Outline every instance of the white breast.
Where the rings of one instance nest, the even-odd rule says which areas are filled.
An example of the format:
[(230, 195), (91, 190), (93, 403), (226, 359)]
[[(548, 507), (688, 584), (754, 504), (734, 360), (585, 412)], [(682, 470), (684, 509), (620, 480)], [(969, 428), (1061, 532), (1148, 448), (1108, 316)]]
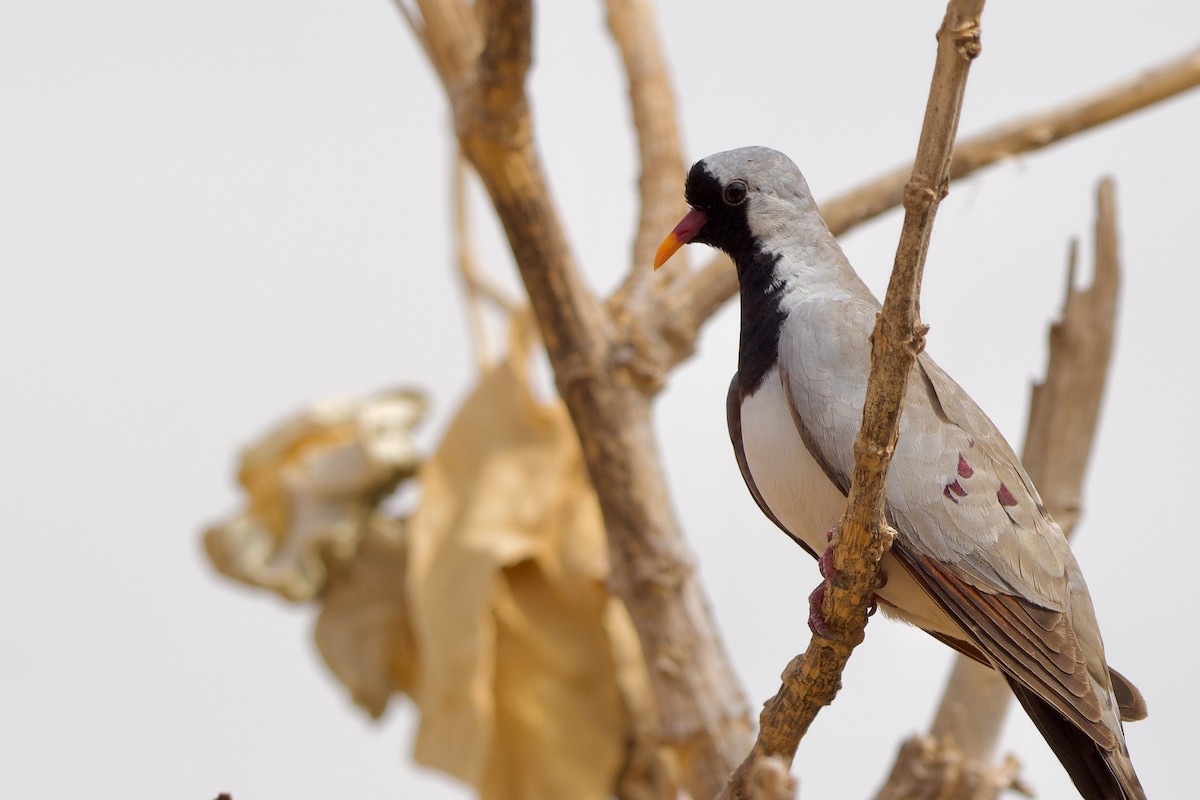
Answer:
[[(837, 524), (845, 510), (846, 500), (839, 489), (828, 478), (799, 435), (776, 368), (772, 368), (755, 394), (744, 400), (741, 409), (742, 443), (752, 480), (766, 504), (785, 527), (819, 555), (828, 547), (827, 532)], [(887, 585), (878, 593), (886, 603), (881, 606), (886, 613), (921, 627), (963, 639), (968, 638), (918, 585), (903, 567), (889, 554), (884, 556), (881, 567), (887, 576)]]
[(755, 394), (742, 402), (742, 435), (743, 447), (752, 478), (762, 497), (780, 521), (819, 555), (827, 548), (826, 532), (837, 524), (845, 508), (846, 501), (840, 490), (832, 483), (804, 444), (792, 418), (777, 368), (772, 368)]

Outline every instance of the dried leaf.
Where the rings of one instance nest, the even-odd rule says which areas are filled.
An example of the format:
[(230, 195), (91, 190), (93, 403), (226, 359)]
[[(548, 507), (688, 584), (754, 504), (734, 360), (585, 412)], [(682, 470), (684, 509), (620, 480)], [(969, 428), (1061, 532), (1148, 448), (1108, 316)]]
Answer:
[(670, 780), (654, 750), (641, 744), (652, 703), (636, 634), (624, 606), (605, 589), (608, 567), (603, 525), (572, 426), (562, 403), (538, 403), (530, 387), (531, 329), (527, 318), (515, 326), (508, 360), (488, 372), (456, 417), (438, 451), (422, 468), (420, 510), (411, 522), (387, 519), (375, 507), (417, 464), (410, 433), (424, 408), (419, 398), (405, 394), (319, 407), (288, 421), (244, 453), (239, 477), (249, 496), (247, 510), (204, 535), (209, 556), (223, 573), (295, 600), (317, 599), (322, 604), (314, 637), (327, 664), (359, 704), (377, 718), (397, 691), (411, 694), (421, 709), (416, 758), (474, 784), (486, 800), (610, 797), (620, 782), (629, 795), (668, 796)]
[(422, 500), (412, 522), (409, 565), (410, 617), (420, 656), (420, 668), (414, 696), (422, 712), (416, 747), (416, 759), (469, 781), (489, 800), (610, 797), (634, 735), (633, 709), (647, 706), (644, 670), (630, 623), (610, 622), (626, 613), (604, 590), (608, 567), (602, 521), (569, 418), (560, 401), (542, 405), (532, 395), (528, 373), (529, 340), (519, 328), (508, 359), (489, 372), (463, 406), (436, 454), (421, 467)]
[(406, 523), (376, 515), (371, 516), (364, 538), (351, 560), (331, 570), (327, 587), (321, 596), (321, 611), (317, 619), (314, 635), (318, 648), (331, 670), (350, 691), (353, 699), (375, 718), (381, 717), (393, 693), (412, 691), (417, 657), (408, 620), (404, 575), (406, 567)]
[(288, 420), (243, 452), (238, 479), (249, 496), (245, 511), (211, 528), (203, 535), (206, 551), (215, 568), (229, 577), (276, 592), (293, 602), (311, 599), (325, 586), (328, 563), (343, 562), (353, 556), (375, 504), (415, 470), (418, 463), (410, 432), (424, 413), (424, 400), (414, 393), (397, 391), (370, 398), (324, 402)]

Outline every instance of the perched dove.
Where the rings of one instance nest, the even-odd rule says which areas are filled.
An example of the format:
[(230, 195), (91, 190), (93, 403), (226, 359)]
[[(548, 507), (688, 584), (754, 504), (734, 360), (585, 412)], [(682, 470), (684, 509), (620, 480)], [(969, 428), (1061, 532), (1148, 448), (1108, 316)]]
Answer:
[[(898, 536), (880, 564), (886, 579), (876, 594), (884, 613), (914, 624), (955, 649), (1000, 670), (1086, 800), (1144, 800), (1145, 795), (1128, 756), (1121, 722), (1145, 717), (1145, 704), (1136, 687), (1107, 666), (1095, 612), (1078, 564), (1014, 452), (977, 404), (923, 352), (911, 372), (899, 437), (886, 486), (886, 509)], [(764, 514), (814, 556), (827, 550), (827, 533), (843, 515), (853, 467), (853, 444), (860, 426), (870, 362), (869, 338), (881, 305), (853, 269), (823, 220), (801, 173), (787, 156), (767, 148), (752, 147), (711, 155), (691, 167), (684, 192), (692, 209), (659, 247), (656, 269), (685, 243), (699, 241), (731, 255), (740, 280), (741, 322), (738, 369), (728, 390), (727, 413), (730, 434), (745, 483)], [(816, 602), (809, 621), (817, 634), (827, 633)]]

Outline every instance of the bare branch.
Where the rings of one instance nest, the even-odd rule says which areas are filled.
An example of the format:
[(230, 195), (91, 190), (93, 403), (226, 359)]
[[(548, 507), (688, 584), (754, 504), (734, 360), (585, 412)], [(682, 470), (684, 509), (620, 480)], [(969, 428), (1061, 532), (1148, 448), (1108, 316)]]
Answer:
[(995, 800), (1001, 791), (1009, 790), (1031, 798), (1033, 794), (1021, 782), (1019, 776), (1020, 766), (1015, 758), (1009, 757), (996, 766), (967, 757), (958, 749), (935, 737), (918, 735), (910, 738), (902, 744), (892, 774), (874, 800)]
[(408, 21), (426, 50), (447, 92), (451, 93), (471, 78), (482, 42), (481, 32), (470, 7), (462, 0), (416, 0), (424, 27), (418, 28), (414, 23), (411, 13), (401, 0), (394, 0), (400, 12)]
[(429, 59), (433, 64), (434, 58), (430, 42), (420, 18), (409, 7), (405, 0), (393, 0), (393, 5), (403, 19)]
[(675, 101), (651, 3), (646, 0), (606, 0), (608, 24), (621, 55), (627, 78), (630, 103), (637, 140), (640, 165), (639, 185), (640, 207), (631, 270), (622, 293), (632, 293), (652, 279), (653, 274), (647, 267), (664, 232), (670, 229), (686, 210), (680, 189), (685, 169), (682, 155)]
[(506, 233), (554, 369), (557, 388), (571, 414), (604, 517), (611, 563), (610, 588), (622, 599), (637, 629), (660, 717), (656, 740), (677, 752), (683, 786), (694, 796), (714, 796), (749, 740), (749, 721), (744, 696), (722, 645), (671, 506), (653, 430), (651, 394), (634, 375), (612, 318), (585, 284), (577, 266), (535, 150), (524, 84), (529, 64), (533, 14), (528, 0), (491, 0), (479, 8), (479, 22), (458, 4), (423, 0), (420, 9), (437, 11), (438, 19), (424, 19), (431, 50), (447, 66), (438, 68), (453, 108), (460, 143), (485, 186)]
[(1062, 320), (1051, 326), (1049, 337), (1050, 350), (1046, 379), (1033, 387), (1029, 420), (1022, 460), (1050, 511), (1069, 537), (1080, 516), (1082, 486), (1094, 439), (1113, 346), (1120, 279), (1113, 182), (1106, 177), (1098, 187), (1095, 232), (1095, 260), (1092, 286), (1079, 290), (1074, 287), (1074, 257), (1068, 275), (1068, 287)]
[(516, 313), (522, 306), (480, 273), (471, 235), (467, 195), (467, 179), (469, 166), (460, 147), (456, 152), (454, 162), (453, 196), (455, 239), (457, 246), (457, 261), (459, 273), (466, 299), (468, 321), (475, 346), (476, 359), (481, 370), (486, 369), (492, 362), (483, 301), (489, 301), (509, 315)]
[[(480, 123), (500, 123), (505, 128), (516, 125), (528, 124), (528, 110), (524, 87), (525, 79), (532, 60), (532, 33), (533, 13), (531, 0), (490, 0), (481, 6), (484, 47), (479, 59), (479, 72), (475, 87), (477, 108), (472, 110), (480, 115)], [(510, 135), (525, 136), (528, 132), (518, 129), (503, 131)]]
[(771, 756), (755, 762), (750, 777), (749, 800), (795, 800), (797, 793), (797, 782), (789, 773), (789, 764), (783, 759), (777, 756)]
[(460, 147), (455, 153), (453, 171), (453, 197), (455, 232), (455, 240), (457, 244), (457, 262), (466, 300), (468, 320), (475, 346), (476, 360), (480, 371), (486, 369), (490, 361), (486, 322), (477, 287), (477, 273), (474, 250), (471, 245), (467, 206), (466, 176), (467, 166)]
[[(1193, 51), (1159, 66), (1134, 79), (1122, 82), (1087, 98), (1009, 123), (962, 142), (956, 147), (950, 178), (955, 181), (1007, 157), (1037, 150), (1200, 86), (1200, 51)], [(900, 204), (909, 169), (903, 166), (823, 204), (822, 213), (833, 233), (838, 235)], [(702, 324), (725, 302), (737, 292), (736, 276), (724, 258), (718, 258), (694, 273), (675, 293), (671, 303), (682, 310), (676, 313)], [(687, 347), (678, 351), (686, 356)]]
[(884, 491), (889, 464), (898, 434), (908, 376), (923, 345), (926, 327), (919, 320), (919, 295), (922, 272), (937, 206), (946, 191), (952, 152), (969, 66), (980, 51), (980, 20), (984, 0), (951, 0), (938, 35), (938, 53), (912, 175), (905, 189), (906, 214), (889, 287), (873, 334), (872, 361), (861, 430), (855, 445), (855, 467), (845, 515), (832, 540), (838, 583), (827, 582), (822, 612), (831, 632), (831, 638), (814, 636), (806, 652), (789, 663), (779, 692), (768, 702), (760, 718), (760, 732), (753, 750), (734, 774), (727, 792), (734, 798), (746, 797), (747, 777), (756, 759), (779, 754), (790, 762), (803, 735), (821, 707), (831, 703), (840, 685), (840, 676), (853, 649), (862, 640), (869, 605), (877, 587), (879, 560), (890, 546), (894, 532), (887, 527), (883, 512)]
[(1013, 695), (1009, 685), (999, 672), (962, 655), (957, 657), (930, 731), (932, 737), (952, 748), (965, 758), (976, 760), (982, 769), (988, 768), (995, 753), (1004, 719)]
[[(1082, 485), (1095, 434), (1112, 351), (1120, 280), (1112, 180), (1104, 179), (1098, 188), (1095, 233), (1095, 266), (1092, 286), (1081, 290), (1075, 288), (1076, 247), (1072, 244), (1068, 265), (1067, 293), (1062, 319), (1051, 326), (1049, 362), (1045, 381), (1034, 385), (1023, 461), (1049, 510), (1069, 537), (1079, 517)], [(1010, 766), (991, 766), (1012, 694), (1001, 674), (960, 655), (949, 679), (929, 736), (912, 738), (902, 746), (887, 782), (875, 800), (915, 796), (959, 796), (945, 790), (969, 774), (974, 778), (971, 800), (992, 800), (1012, 782)]]

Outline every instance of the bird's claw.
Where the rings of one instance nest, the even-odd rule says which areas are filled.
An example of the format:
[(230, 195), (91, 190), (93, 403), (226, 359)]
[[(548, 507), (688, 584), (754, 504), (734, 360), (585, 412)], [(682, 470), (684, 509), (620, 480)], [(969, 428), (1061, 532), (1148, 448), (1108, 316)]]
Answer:
[(826, 639), (833, 639), (832, 633), (822, 613), (822, 605), (826, 591), (826, 583), (824, 581), (813, 590), (809, 597), (809, 614), (808, 625), (814, 635)]
[[(813, 634), (824, 639), (833, 640), (838, 638), (832, 632), (823, 615), (822, 606), (828, 584), (823, 582), (809, 595), (809, 614), (808, 625)], [(888, 603), (877, 595), (873, 595), (865, 614), (869, 619), (878, 611), (879, 603)]]
[[(828, 584), (837, 582), (838, 572), (834, 564), (834, 554), (832, 546), (828, 546), (818, 559), (818, 568), (821, 575), (825, 580), (809, 595), (809, 627), (814, 635), (827, 639), (835, 639), (821, 609)], [(878, 610), (879, 602), (886, 602), (874, 593), (867, 609), (867, 618), (873, 616)], [(874, 590), (879, 591), (887, 585), (888, 579), (887, 572), (879, 570)], [(835, 531), (832, 529), (827, 532), (827, 540), (831, 541)]]
[(836, 581), (839, 573), (834, 565), (834, 555), (832, 547), (827, 547), (818, 560), (818, 565), (819, 571), (822, 577), (829, 581)]
[[(888, 603), (876, 593), (872, 595), (870, 603), (867, 610), (867, 616), (871, 617), (877, 612), (879, 603)], [(888, 584), (888, 576), (886, 572), (881, 569), (877, 574), (875, 586), (875, 593), (881, 590)]]

